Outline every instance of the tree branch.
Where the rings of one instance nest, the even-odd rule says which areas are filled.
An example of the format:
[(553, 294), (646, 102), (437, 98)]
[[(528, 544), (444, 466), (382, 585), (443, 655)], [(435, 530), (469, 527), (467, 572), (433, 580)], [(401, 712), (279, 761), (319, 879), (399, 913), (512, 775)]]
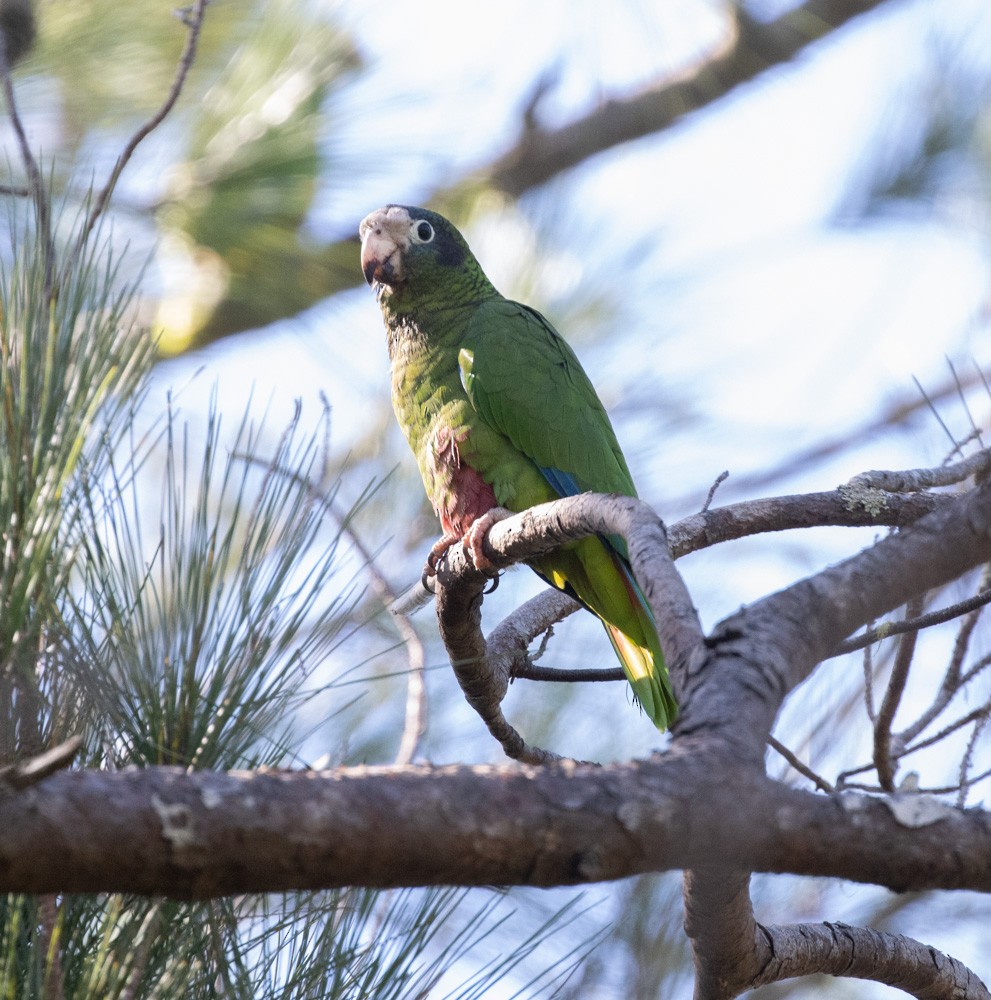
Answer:
[(957, 960), (933, 948), (903, 936), (841, 923), (826, 922), (818, 924), (802, 924), (761, 928), (769, 941), (771, 958), (758, 976), (746, 983), (748, 989), (790, 978), (815, 973), (876, 981), (904, 991), (921, 1000), (944, 1000), (949, 997), (965, 1000), (987, 1000), (991, 994), (973, 972)]
[(900, 795), (882, 799), (851, 793), (828, 796), (787, 788), (727, 756), (680, 753), (628, 764), (597, 767), (569, 764), (536, 767), (362, 767), (316, 772), (195, 772), (165, 767), (117, 772), (63, 771), (21, 792), (0, 797), (0, 892), (131, 892), (188, 898), (333, 886), (494, 885), (568, 885), (614, 879), (645, 872), (719, 864), (736, 869), (838, 877), (896, 889), (961, 888), (991, 892), (991, 814), (979, 809), (957, 810), (924, 796)]
[(706, 866), (686, 871), (684, 878), (685, 930), (691, 941), (696, 970), (695, 1000), (730, 1000), (739, 993), (738, 984), (753, 980), (770, 957), (767, 939), (762, 935), (754, 917), (749, 891), (750, 876), (748, 872)]
[[(908, 631), (901, 636), (888, 684), (874, 724), (874, 748), (873, 759), (881, 788), (888, 792), (893, 792), (897, 757), (891, 752), (899, 747), (893, 747), (892, 728), (895, 714), (902, 698), (916, 647), (917, 631)], [(922, 595), (917, 595), (910, 600), (906, 609), (906, 621), (920, 616), (924, 605)]]
[(804, 679), (851, 631), (907, 602), (913, 595), (941, 586), (991, 558), (991, 489), (983, 484), (933, 511), (909, 527), (885, 538), (856, 555), (749, 606), (719, 624), (707, 641), (710, 649), (721, 652), (721, 663), (706, 662), (693, 674), (675, 731), (685, 734), (697, 729), (711, 734), (718, 728), (737, 743), (737, 751), (760, 756), (775, 715), (785, 695)]
[[(945, 623), (963, 615), (972, 616), (979, 613), (991, 600), (991, 588), (983, 589), (976, 595), (941, 609), (897, 622), (886, 622), (872, 628), (868, 632), (845, 641), (838, 646), (833, 655), (838, 656), (861, 649), (888, 638)], [(959, 676), (950, 678), (955, 682), (952, 686), (952, 691), (958, 690), (959, 684)], [(966, 628), (967, 637), (972, 630), (973, 624)], [(976, 625), (976, 616), (972, 620)], [(946, 684), (948, 691), (951, 686)]]
[(991, 450), (984, 449), (955, 463), (938, 467), (896, 471), (884, 470), (873, 470), (858, 474), (849, 481), (847, 487), (876, 489), (891, 493), (908, 493), (957, 484), (973, 476), (979, 480), (985, 478), (991, 469)]
[(740, 7), (731, 8), (733, 18), (721, 51), (706, 56), (695, 68), (666, 79), (632, 96), (608, 100), (584, 116), (550, 131), (535, 126), (532, 115), (515, 147), (502, 156), (485, 173), (492, 185), (515, 197), (608, 149), (665, 129), (690, 114), (720, 100), (737, 87), (755, 78), (772, 66), (786, 62), (812, 42), (835, 30), (848, 21), (883, 4), (883, 0), (810, 0), (769, 23), (761, 23), (747, 17)]
[(762, 533), (821, 526), (880, 526), (903, 527), (913, 523), (923, 516), (951, 503), (955, 499), (949, 495), (919, 493), (906, 496), (854, 490), (842, 486), (832, 491), (748, 500), (710, 509), (684, 518), (668, 528), (668, 540), (675, 558), (727, 541)]
[[(764, 932), (754, 922), (746, 887), (747, 871), (825, 875), (904, 889), (963, 887), (991, 892), (991, 813), (954, 809), (928, 796), (897, 794), (879, 799), (848, 793), (826, 796), (789, 788), (763, 775), (763, 743), (782, 700), (850, 630), (991, 558), (991, 486), (943, 502), (911, 525), (847, 560), (745, 608), (704, 639), (690, 600), (667, 552), (663, 527), (648, 507), (631, 498), (588, 494), (541, 506), (494, 525), (486, 540), (486, 555), (501, 565), (593, 533), (627, 537), (634, 569), (657, 618), (682, 706), (670, 752), (636, 764), (593, 767), (566, 762), (535, 768), (355, 768), (333, 772), (225, 774), (154, 769), (141, 772), (57, 774), (22, 792), (0, 798), (0, 892), (128, 891), (198, 897), (232, 893), (350, 885), (563, 885), (677, 868), (690, 870), (688, 902), (699, 964), (700, 997), (729, 997), (727, 955), (752, 978), (767, 966)], [(491, 666), (477, 616), (485, 577), (468, 566), (458, 545), (441, 564), (437, 613), (456, 668)], [(505, 630), (505, 666), (550, 618), (542, 596), (526, 628), (522, 617)], [(484, 682), (481, 701), (503, 694), (511, 671), (508, 666)], [(777, 956), (789, 968), (799, 969), (799, 958), (782, 950)]]
[[(678, 665), (698, 656), (703, 636), (693, 604), (669, 554), (663, 525), (651, 509), (635, 498), (600, 494), (581, 494), (538, 506), (494, 524), (486, 537), (483, 551), (496, 567), (509, 565), (593, 534), (622, 536), (626, 540), (633, 571), (653, 612), (677, 696)], [(560, 759), (555, 755), (527, 744), (506, 720), (500, 707), (517, 662), (528, 662), (526, 647), (533, 636), (534, 624), (525, 620), (536, 611), (539, 635), (548, 625), (546, 598), (529, 605), (523, 620), (505, 626), (493, 657), (481, 630), (481, 597), (487, 577), (473, 568), (460, 544), (450, 549), (437, 570), (437, 615), (442, 639), (466, 698), (510, 757), (533, 764)], [(573, 601), (552, 603), (553, 615), (570, 612)]]
[(88, 239), (94, 227), (106, 208), (123, 171), (140, 143), (163, 122), (174, 106), (180, 95), (194, 60), (208, 0), (193, 0), (190, 6), (177, 12), (187, 31), (186, 40), (170, 90), (162, 104), (149, 120), (141, 125), (130, 138), (118, 156), (107, 180), (96, 196), (93, 204), (80, 231), (76, 246), (77, 254)]

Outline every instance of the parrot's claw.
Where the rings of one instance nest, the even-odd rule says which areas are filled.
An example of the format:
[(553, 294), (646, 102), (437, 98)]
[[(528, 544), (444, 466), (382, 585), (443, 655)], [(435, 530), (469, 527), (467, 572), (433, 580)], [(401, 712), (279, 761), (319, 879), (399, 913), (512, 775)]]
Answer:
[(494, 592), (498, 586), (502, 575), (498, 573), (491, 577), (488, 586), (482, 591), (483, 595), (488, 595)]
[(460, 540), (457, 536), (447, 533), (445, 533), (432, 547), (428, 555), (424, 569), (422, 579), (436, 576), (438, 564), (450, 547)]
[(425, 566), (421, 576), (421, 585), (426, 592), (433, 594), (437, 593), (434, 583), (436, 576), (435, 572), (431, 572), (428, 566)]
[(464, 548), (470, 557), (475, 567), (478, 571), (496, 573), (496, 568), (489, 558), (484, 554), (484, 544), (486, 536), (492, 527), (498, 522), (512, 516), (511, 512), (502, 507), (495, 507), (478, 517), (470, 526), (463, 539)]
[(487, 592), (491, 593), (498, 584), (498, 570), (484, 552), (484, 544), (485, 538), (492, 526), (499, 521), (511, 516), (511, 512), (503, 508), (496, 507), (491, 509), (476, 519), (462, 537), (446, 532), (432, 547), (425, 564), (420, 580), (426, 590), (433, 592), (433, 588), (427, 583), (430, 579), (436, 577), (438, 564), (450, 548), (460, 540), (463, 544), (465, 552), (476, 569), (493, 577), (493, 584)]

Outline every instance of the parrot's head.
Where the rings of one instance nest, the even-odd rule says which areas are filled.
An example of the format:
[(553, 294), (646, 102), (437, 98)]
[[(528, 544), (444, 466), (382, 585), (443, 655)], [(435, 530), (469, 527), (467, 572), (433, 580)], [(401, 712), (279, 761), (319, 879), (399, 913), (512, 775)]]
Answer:
[(448, 220), (433, 211), (415, 207), (388, 205), (369, 214), (360, 224), (361, 264), (365, 279), (376, 291), (384, 306), (389, 299), (394, 307), (402, 305), (414, 308), (421, 304), (438, 305), (477, 297), (479, 285), (489, 285), (462, 235)]

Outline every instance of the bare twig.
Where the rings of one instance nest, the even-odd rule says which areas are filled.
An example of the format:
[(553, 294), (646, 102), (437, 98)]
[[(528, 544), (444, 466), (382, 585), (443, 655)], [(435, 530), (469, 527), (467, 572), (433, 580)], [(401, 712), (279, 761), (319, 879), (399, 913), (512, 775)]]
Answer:
[(862, 661), (864, 677), (864, 695), (865, 707), (868, 718), (872, 724), (876, 722), (876, 710), (874, 702), (874, 673), (872, 644), (868, 643), (863, 646), (864, 654)]
[(991, 602), (991, 589), (984, 589), (974, 596), (942, 609), (897, 622), (882, 623), (863, 634), (840, 644), (832, 656), (837, 656), (867, 648), (875, 643), (891, 637), (917, 631), (949, 621), (962, 615), (979, 613), (982, 608)]
[(401, 593), (389, 607), (390, 614), (410, 616), (426, 607), (433, 601), (435, 594), (423, 586), (422, 581), (418, 581)]
[(0, 785), (13, 790), (22, 790), (40, 782), (52, 774), (69, 767), (83, 745), (82, 736), (74, 736), (57, 746), (36, 755), (27, 760), (0, 769)]
[[(511, 682), (516, 679), (535, 679), (530, 676), (530, 671), (536, 669), (534, 659), (546, 649), (546, 639), (555, 625), (581, 608), (579, 603), (560, 591), (549, 588), (512, 611), (489, 635), (486, 641), (486, 654), (493, 670), (504, 673)], [(539, 635), (544, 637), (537, 654), (530, 655), (529, 646)]]
[[(941, 729), (931, 736), (909, 746), (905, 746), (898, 740), (898, 745), (891, 748), (892, 759), (899, 760), (909, 755), (937, 744), (964, 727), (991, 715), (991, 699)], [(846, 779), (875, 769), (874, 763), (860, 765), (843, 771), (837, 776), (836, 789), (861, 788), (865, 790), (880, 791), (880, 786), (853, 784)], [(955, 785), (948, 789), (954, 792), (959, 786)]]
[(973, 476), (984, 476), (991, 468), (991, 450), (982, 450), (956, 463), (935, 468), (894, 471), (873, 470), (861, 473), (851, 479), (847, 485), (856, 488), (871, 488), (893, 493), (908, 493), (957, 484)]
[(822, 792), (831, 793), (835, 790), (831, 783), (814, 771), (799, 758), (786, 746), (779, 741), (773, 736), (769, 736), (767, 741), (769, 746), (771, 747), (788, 762), (790, 766), (814, 783)]
[(51, 300), (55, 262), (55, 250), (51, 227), (51, 206), (39, 165), (31, 150), (23, 123), (17, 107), (6, 40), (0, 46), (0, 79), (11, 124), (16, 137), (19, 151), (27, 176), (29, 193), (34, 205), (39, 237), (42, 243), (44, 258), (44, 284), (46, 301)]
[(513, 674), (513, 679), (549, 682), (567, 683), (610, 682), (626, 680), (626, 676), (621, 668), (564, 668), (542, 667), (531, 663), (527, 666), (519, 667)]
[(991, 699), (977, 708), (944, 727), (935, 734), (903, 749), (898, 756), (902, 757), (938, 743), (965, 726), (987, 716), (991, 711)]
[[(916, 646), (917, 631), (909, 631), (902, 636), (887, 687), (874, 726), (874, 761), (881, 787), (887, 791), (894, 791), (894, 775), (895, 769), (892, 753), (892, 728), (894, 717), (904, 691)], [(919, 617), (924, 605), (924, 597), (918, 596), (911, 600), (906, 609), (906, 617)]]
[(104, 186), (97, 194), (84, 224), (81, 228), (76, 245), (76, 254), (83, 247), (100, 217), (104, 212), (122, 173), (138, 146), (169, 114), (179, 97), (193, 63), (205, 13), (209, 0), (193, 0), (192, 4), (178, 12), (181, 21), (187, 29), (186, 42), (169, 92), (159, 109), (142, 125), (133, 134), (119, 155)]
[(710, 487), (705, 500), (700, 510), (703, 514), (709, 510), (714, 499), (716, 492), (721, 484), (729, 477), (729, 471), (724, 469), (716, 478)]
[(976, 720), (970, 737), (960, 763), (959, 772), (959, 792), (956, 805), (962, 809), (966, 803), (967, 792), (974, 781), (967, 776), (972, 763), (974, 751), (979, 738), (988, 721), (988, 715), (986, 714)]
[[(914, 723), (904, 729), (900, 734), (901, 741), (906, 745), (914, 739), (940, 715), (960, 688), (983, 668), (980, 660), (964, 677), (962, 673), (963, 664), (973, 634), (986, 601), (981, 601), (980, 605), (975, 605), (969, 612), (961, 623), (944, 677), (931, 705), (920, 716)], [(983, 569), (980, 592), (972, 600), (985, 595), (991, 600), (991, 564)]]

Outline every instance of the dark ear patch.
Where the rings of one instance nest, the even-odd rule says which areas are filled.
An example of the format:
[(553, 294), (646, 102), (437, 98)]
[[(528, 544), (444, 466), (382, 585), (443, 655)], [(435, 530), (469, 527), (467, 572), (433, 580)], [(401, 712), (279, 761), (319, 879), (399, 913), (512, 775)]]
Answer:
[(457, 236), (445, 230), (443, 237), (438, 243), (437, 249), (438, 251), (437, 258), (440, 264), (447, 267), (459, 267), (465, 260), (466, 252)]

